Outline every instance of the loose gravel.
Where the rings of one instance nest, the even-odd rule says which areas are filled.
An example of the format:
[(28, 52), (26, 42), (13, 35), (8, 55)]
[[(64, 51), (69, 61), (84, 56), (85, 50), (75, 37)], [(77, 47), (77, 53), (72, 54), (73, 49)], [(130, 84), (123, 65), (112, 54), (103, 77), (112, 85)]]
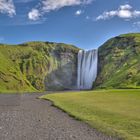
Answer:
[(37, 94), (9, 95), (0, 94), (0, 140), (115, 140), (115, 138), (107, 136), (95, 130), (86, 124), (71, 117), (66, 113), (54, 107), (50, 101), (43, 100), (39, 99), (36, 98), (40, 96), (41, 95)]

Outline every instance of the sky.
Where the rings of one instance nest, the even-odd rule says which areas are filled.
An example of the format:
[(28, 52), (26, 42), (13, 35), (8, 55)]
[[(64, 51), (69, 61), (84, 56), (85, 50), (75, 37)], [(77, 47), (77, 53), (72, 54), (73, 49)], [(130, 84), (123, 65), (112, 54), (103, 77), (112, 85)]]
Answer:
[(140, 0), (0, 0), (0, 43), (13, 44), (19, 44), (30, 41), (46, 41), (72, 44), (83, 49), (87, 50), (97, 48), (101, 45), (106, 41), (111, 38), (118, 35), (127, 33), (140, 32)]

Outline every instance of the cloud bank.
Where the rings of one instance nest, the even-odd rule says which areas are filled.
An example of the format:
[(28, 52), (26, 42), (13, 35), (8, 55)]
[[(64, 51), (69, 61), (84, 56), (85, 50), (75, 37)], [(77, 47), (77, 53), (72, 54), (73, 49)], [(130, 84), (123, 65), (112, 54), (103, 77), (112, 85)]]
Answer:
[(41, 3), (40, 2), (38, 7), (40, 8), (32, 9), (28, 14), (28, 18), (31, 20), (37, 20), (46, 13), (48, 13), (52, 11), (58, 10), (64, 7), (73, 6), (82, 5), (89, 4), (93, 1), (91, 0), (42, 0)]
[(115, 17), (117, 17), (128, 20), (134, 18), (140, 17), (140, 11), (136, 10), (133, 10), (133, 7), (131, 5), (127, 4), (123, 5), (120, 5), (118, 9), (117, 10), (107, 11), (106, 11), (102, 14), (97, 17), (96, 20), (105, 20)]
[(12, 17), (17, 14), (16, 13), (15, 7), (13, 1), (14, 0), (0, 0), (0, 13), (7, 14), (8, 14), (8, 16)]

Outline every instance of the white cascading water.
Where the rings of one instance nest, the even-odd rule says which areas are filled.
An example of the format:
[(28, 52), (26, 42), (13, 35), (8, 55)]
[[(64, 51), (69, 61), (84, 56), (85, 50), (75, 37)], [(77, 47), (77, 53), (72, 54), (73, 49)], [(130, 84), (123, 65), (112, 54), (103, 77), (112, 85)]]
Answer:
[(98, 56), (98, 52), (97, 50), (93, 50), (87, 51), (80, 50), (78, 54), (78, 69), (77, 69), (78, 71), (77, 86), (78, 89), (91, 89), (94, 81), (96, 80), (97, 74), (97, 70)]

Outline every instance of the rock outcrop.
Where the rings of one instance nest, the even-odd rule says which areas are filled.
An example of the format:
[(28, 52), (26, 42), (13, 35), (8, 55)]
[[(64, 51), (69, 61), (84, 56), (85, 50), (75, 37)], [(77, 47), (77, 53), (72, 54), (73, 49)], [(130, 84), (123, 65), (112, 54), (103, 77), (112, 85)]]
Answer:
[[(53, 61), (53, 65), (55, 65), (54, 69), (51, 69), (48, 74), (46, 75), (45, 80), (45, 84), (46, 90), (67, 90), (74, 89), (76, 88), (77, 76), (77, 55), (78, 51), (74, 52), (70, 49), (67, 48), (66, 50), (60, 49), (61, 48), (53, 50), (50, 54), (51, 54), (54, 62)], [(51, 66), (49, 67), (51, 68)]]

